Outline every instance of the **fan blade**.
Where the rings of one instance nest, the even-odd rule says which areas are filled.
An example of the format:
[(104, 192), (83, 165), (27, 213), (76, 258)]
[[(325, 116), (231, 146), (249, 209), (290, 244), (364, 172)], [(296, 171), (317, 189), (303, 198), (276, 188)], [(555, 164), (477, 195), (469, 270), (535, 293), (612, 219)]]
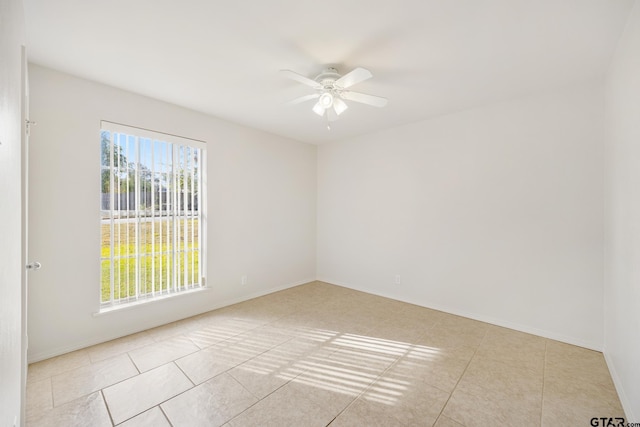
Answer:
[(320, 94), (312, 94), (310, 95), (306, 95), (292, 100), (287, 102), (285, 105), (294, 105), (310, 100), (319, 98)]
[(333, 103), (333, 107), (334, 109), (336, 114), (339, 115), (343, 113), (348, 107), (348, 105), (341, 99), (337, 97), (335, 97)]
[(333, 84), (342, 88), (348, 88), (356, 84), (368, 79), (372, 77), (371, 72), (363, 68), (359, 67), (339, 78)]
[(316, 89), (321, 89), (322, 85), (319, 83), (302, 75), (290, 70), (280, 70), (280, 73), (291, 79), (299, 82)]
[(356, 92), (348, 91), (342, 91), (341, 96), (345, 99), (369, 105), (377, 107), (383, 107), (387, 104), (388, 100), (385, 98)]
[(313, 111), (314, 112), (320, 116), (323, 116), (325, 112), (325, 108), (322, 106), (320, 102), (317, 102), (312, 109)]

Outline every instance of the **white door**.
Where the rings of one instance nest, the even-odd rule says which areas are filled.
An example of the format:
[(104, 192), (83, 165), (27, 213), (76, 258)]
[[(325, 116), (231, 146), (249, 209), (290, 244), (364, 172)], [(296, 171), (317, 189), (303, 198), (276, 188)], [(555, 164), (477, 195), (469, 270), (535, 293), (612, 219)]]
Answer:
[(22, 262), (25, 267), (22, 274), (22, 318), (21, 323), (22, 345), (22, 398), (21, 419), (25, 421), (26, 385), (26, 379), (28, 366), (27, 361), (28, 336), (27, 327), (27, 314), (28, 280), (29, 272), (40, 268), (40, 263), (30, 261), (28, 249), (28, 184), (29, 134), (34, 123), (30, 121), (29, 112), (29, 91), (28, 70), (26, 49), (23, 45), (22, 50), (22, 80), (21, 84), (22, 100), (22, 150), (21, 155), (22, 171), (21, 182), (22, 214), (21, 222), (22, 224), (22, 233), (21, 237), (22, 249)]

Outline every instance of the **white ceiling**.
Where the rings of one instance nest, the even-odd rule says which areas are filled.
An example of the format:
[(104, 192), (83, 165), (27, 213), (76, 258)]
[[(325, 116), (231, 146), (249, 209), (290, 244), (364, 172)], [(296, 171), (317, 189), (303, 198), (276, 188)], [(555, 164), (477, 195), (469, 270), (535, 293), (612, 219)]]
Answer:
[[(220, 117), (227, 120), (305, 142), (318, 143), (358, 135), (537, 91), (600, 77), (605, 71), (634, 0), (393, 0), (274, 0), (232, 1), (210, 0), (24, 0), (27, 24), (28, 54), (32, 62)], [(279, 69), (290, 69), (313, 78), (328, 65), (335, 66), (343, 74), (358, 66), (368, 68), (375, 77), (351, 89), (389, 98), (389, 103), (383, 110), (350, 102), (350, 107), (328, 131), (325, 122), (311, 111), (312, 102), (294, 106), (283, 105), (286, 101), (313, 91), (278, 74)]]

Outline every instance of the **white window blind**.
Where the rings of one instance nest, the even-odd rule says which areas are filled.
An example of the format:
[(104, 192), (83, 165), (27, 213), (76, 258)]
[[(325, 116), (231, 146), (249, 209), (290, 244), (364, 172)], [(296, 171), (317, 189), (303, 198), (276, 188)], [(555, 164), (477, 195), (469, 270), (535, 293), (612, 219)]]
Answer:
[(101, 288), (100, 301), (103, 307), (161, 297), (204, 286), (205, 238), (205, 146), (204, 142), (103, 121), (101, 125)]

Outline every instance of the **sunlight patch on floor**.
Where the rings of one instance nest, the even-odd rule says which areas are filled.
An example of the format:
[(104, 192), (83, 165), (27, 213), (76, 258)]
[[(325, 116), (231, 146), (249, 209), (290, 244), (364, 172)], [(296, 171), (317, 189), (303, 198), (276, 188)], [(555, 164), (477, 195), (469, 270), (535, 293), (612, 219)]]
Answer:
[[(357, 396), (364, 394), (365, 399), (388, 405), (395, 405), (412, 386), (411, 372), (441, 358), (443, 352), (438, 348), (358, 334), (353, 334), (327, 329), (304, 327), (297, 331), (296, 337), (291, 337), (269, 349), (269, 344), (274, 342), (274, 334), (260, 336), (258, 331), (245, 331), (254, 334), (244, 339), (240, 336), (231, 338), (235, 343), (228, 348), (224, 347), (221, 353), (227, 353), (229, 364), (234, 358), (238, 358), (247, 354), (256, 353), (256, 357), (240, 365), (240, 369), (260, 375), (271, 375), (278, 378), (336, 393)], [(282, 346), (285, 342), (299, 340), (300, 348), (292, 347), (286, 350)], [(397, 372), (391, 375), (386, 372), (393, 366), (399, 367), (404, 374)], [(231, 330), (210, 331), (222, 335), (231, 334)]]

